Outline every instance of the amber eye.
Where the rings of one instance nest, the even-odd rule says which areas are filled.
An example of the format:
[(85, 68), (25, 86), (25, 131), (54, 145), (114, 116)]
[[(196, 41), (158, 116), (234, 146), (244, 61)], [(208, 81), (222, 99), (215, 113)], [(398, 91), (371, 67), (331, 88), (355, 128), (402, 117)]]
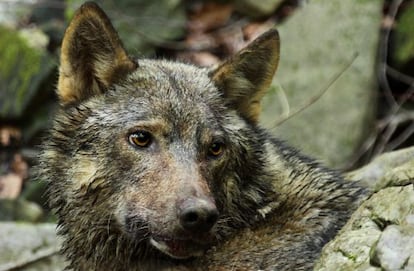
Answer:
[(220, 142), (213, 142), (209, 148), (208, 151), (209, 156), (214, 157), (219, 157), (223, 152), (224, 148), (224, 144)]
[(150, 133), (145, 131), (138, 131), (129, 135), (129, 142), (134, 145), (142, 148), (147, 147), (151, 144), (152, 140), (152, 137)]

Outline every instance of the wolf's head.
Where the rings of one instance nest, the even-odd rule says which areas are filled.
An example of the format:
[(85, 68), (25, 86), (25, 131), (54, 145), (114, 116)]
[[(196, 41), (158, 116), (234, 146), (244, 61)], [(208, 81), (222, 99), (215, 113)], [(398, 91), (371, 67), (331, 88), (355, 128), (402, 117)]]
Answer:
[(59, 217), (62, 233), (68, 235), (73, 249), (90, 246), (93, 251), (96, 247), (121, 246), (127, 244), (138, 251), (144, 247), (146, 251), (160, 251), (174, 258), (186, 258), (198, 255), (217, 238), (233, 232), (229, 229), (246, 226), (257, 214), (257, 208), (272, 200), (266, 192), (271, 184), (263, 180), (269, 177), (263, 171), (263, 139), (257, 125), (260, 109), (260, 102), (271, 82), (278, 63), (279, 41), (276, 29), (268, 31), (239, 53), (216, 68), (209, 69), (161, 60), (133, 59), (129, 57), (106, 15), (94, 4), (88, 3), (79, 9), (67, 30), (62, 45), (58, 92), (61, 109), (56, 119), (49, 143), (44, 152), (43, 165), (49, 180), (51, 204)]

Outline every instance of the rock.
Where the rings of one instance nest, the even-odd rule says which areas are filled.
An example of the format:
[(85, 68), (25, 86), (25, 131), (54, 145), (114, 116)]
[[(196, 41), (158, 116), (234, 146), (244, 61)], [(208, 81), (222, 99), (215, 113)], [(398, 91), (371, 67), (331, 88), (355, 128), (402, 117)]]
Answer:
[[(273, 86), (268, 96), (264, 99), (262, 120), (265, 126), (274, 130), (277, 136), (285, 139), (303, 151), (316, 157), (333, 167), (340, 167), (350, 158), (365, 136), (374, 117), (376, 83), (374, 70), (383, 2), (374, 0), (358, 1), (326, 0), (314, 0), (300, 8), (281, 25), (276, 27), (280, 30), (281, 44), (281, 55), (279, 67)], [(307, 105), (327, 86), (334, 76), (341, 72), (344, 72), (321, 98), (291, 119), (275, 127), (276, 123), (287, 113), (289, 106), (291, 113)], [(359, 55), (348, 70), (344, 69), (357, 52)], [(285, 94), (288, 104), (283, 99)]]
[(64, 264), (63, 260), (58, 254), (60, 243), (57, 238), (55, 232), (56, 224), (37, 224), (15, 223), (0, 223), (0, 270), (3, 271), (7, 270), (22, 271), (58, 271), (63, 270)]
[(52, 255), (42, 258), (41, 259), (20, 268), (13, 269), (13, 271), (62, 271), (65, 266), (65, 262), (63, 257), (56, 253)]
[(18, 1), (0, 1), (0, 25), (6, 25), (10, 27), (15, 27), (21, 22), (22, 18), (25, 18), (30, 15), (31, 11), (33, 7), (38, 1), (34, 0), (22, 0)]
[[(396, 229), (400, 230), (402, 226), (409, 216), (413, 216), (414, 204), (414, 192), (413, 185), (408, 185), (403, 187), (391, 187), (383, 189), (376, 193), (361, 206), (353, 215), (351, 219), (336, 238), (325, 246), (321, 256), (315, 267), (315, 271), (346, 270), (382, 270), (388, 266), (394, 266), (404, 260), (414, 257), (414, 250), (410, 250), (396, 258), (393, 254), (396, 249), (404, 250), (411, 244), (407, 244), (414, 235), (414, 231), (410, 230), (401, 230), (407, 233), (406, 240), (401, 242), (401, 235), (395, 234)], [(394, 243), (392, 249), (386, 247), (390, 242)], [(373, 248), (375, 252), (371, 257), (370, 253)], [(385, 269), (386, 270), (400, 270), (398, 269)], [(413, 270), (411, 269), (400, 269), (402, 270)]]
[(346, 179), (359, 180), (375, 191), (377, 191), (388, 186), (399, 186), (409, 184), (412, 180), (412, 176), (414, 176), (414, 147), (404, 149), (383, 154), (375, 159), (367, 165), (357, 170), (351, 172), (346, 175)]
[(34, 203), (27, 201), (23, 199), (17, 199), (13, 200), (9, 199), (0, 199), (0, 221), (16, 221), (37, 222), (42, 219), (44, 214), (42, 208), (38, 205)]
[[(180, 0), (162, 0), (158, 1), (136, 0), (121, 0), (117, 1), (115, 6), (111, 1), (95, 0), (107, 13), (123, 41), (126, 48), (131, 54), (136, 56), (153, 54), (154, 46), (163, 44), (181, 37), (184, 33), (186, 22), (185, 8)], [(66, 0), (67, 4), (67, 17), (70, 19), (74, 12), (85, 0)]]
[(266, 16), (272, 14), (283, 1), (284, 0), (263, 0), (259, 1), (255, 0), (236, 0), (238, 1), (233, 1), (233, 2), (235, 6), (236, 10), (243, 14), (247, 15), (254, 18), (258, 18)]
[[(414, 270), (413, 260), (414, 256), (414, 171), (413, 167), (414, 155), (412, 148), (383, 155), (364, 168), (357, 171), (357, 174), (347, 174), (361, 179), (362, 175), (368, 178), (364, 183), (370, 183), (374, 179), (379, 181), (374, 186), (377, 192), (373, 193), (358, 209), (334, 240), (328, 243), (324, 248), (320, 258), (315, 266), (315, 271), (341, 270), (345, 271), (386, 270)], [(397, 153), (406, 158), (400, 160), (401, 166), (394, 162)], [(372, 175), (373, 169), (378, 168), (380, 164), (385, 165), (385, 171), (377, 171)], [(395, 167), (387, 165), (386, 160)], [(368, 170), (364, 175), (363, 169)], [(410, 153), (412, 159), (408, 158)]]
[(35, 28), (31, 29), (15, 30), (0, 26), (0, 60), (0, 118), (18, 118), (22, 116), (32, 98), (37, 95), (42, 91), (40, 87), (42, 83), (51, 73), (55, 66), (55, 62), (46, 50), (48, 39), (41, 31)]
[(383, 270), (385, 271), (400, 270), (414, 270), (414, 224), (412, 225), (404, 225), (402, 226), (392, 225), (386, 228), (381, 235), (379, 240), (373, 251), (372, 262)]

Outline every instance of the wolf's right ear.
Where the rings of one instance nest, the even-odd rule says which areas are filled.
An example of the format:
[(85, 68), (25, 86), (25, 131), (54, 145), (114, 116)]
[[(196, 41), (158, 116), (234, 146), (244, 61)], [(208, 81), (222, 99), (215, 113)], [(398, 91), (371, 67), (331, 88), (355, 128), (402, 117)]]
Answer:
[(127, 74), (135, 70), (139, 66), (136, 62), (129, 58), (115, 30), (106, 14), (94, 3), (88, 2), (81, 6), (76, 12), (65, 33), (62, 44), (61, 50), (58, 89), (57, 91), (61, 105), (75, 104), (92, 96), (103, 93), (110, 86), (126, 77)]
[(217, 68), (209, 73), (213, 81), (222, 93), (228, 104), (238, 112), (243, 117), (253, 123), (258, 121), (261, 109), (260, 104), (261, 100), (270, 86), (279, 61), (279, 36), (276, 29), (271, 29), (260, 36), (237, 54), (222, 64)]

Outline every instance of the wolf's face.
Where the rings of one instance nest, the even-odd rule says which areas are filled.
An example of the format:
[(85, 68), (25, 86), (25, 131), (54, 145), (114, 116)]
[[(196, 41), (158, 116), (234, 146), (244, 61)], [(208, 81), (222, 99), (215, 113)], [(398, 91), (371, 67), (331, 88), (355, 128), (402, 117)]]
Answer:
[[(73, 191), (64, 196), (65, 204), (90, 204), (91, 232), (94, 224), (111, 227), (136, 246), (144, 243), (174, 258), (186, 258), (199, 255), (216, 239), (229, 223), (243, 223), (243, 207), (239, 203), (240, 194), (244, 193), (249, 197), (244, 204), (265, 199), (250, 191), (247, 177), (259, 162), (260, 140), (251, 128), (257, 121), (260, 108), (260, 100), (270, 83), (278, 61), (278, 38), (276, 30), (269, 31), (236, 56), (215, 69), (206, 69), (167, 61), (133, 60), (128, 57), (107, 18), (95, 4), (86, 4), (77, 12), (68, 29), (63, 40), (58, 92), (62, 106), (61, 114), (57, 118), (51, 140), (54, 147), (44, 153), (51, 160), (64, 159), (72, 165), (68, 172), (63, 170), (65, 191)], [(99, 217), (103, 209), (107, 216)]]
[[(128, 76), (124, 83), (109, 90), (103, 95), (90, 100), (83, 105), (91, 109), (80, 130), (85, 131), (93, 127), (96, 140), (88, 140), (90, 147), (89, 152), (100, 156), (98, 169), (94, 176), (105, 176), (105, 183), (110, 186), (111, 194), (116, 196), (108, 207), (113, 211), (114, 218), (127, 234), (138, 240), (146, 239), (154, 246), (174, 258), (183, 258), (200, 254), (204, 247), (215, 240), (215, 225), (221, 212), (213, 190), (222, 189), (223, 183), (222, 176), (235, 147), (228, 130), (233, 128), (224, 127), (241, 120), (227, 109), (218, 91), (209, 78), (206, 70), (198, 69), (184, 65), (158, 61), (141, 61), (139, 69)], [(77, 178), (74, 185), (91, 182)], [(87, 157), (84, 152), (81, 159), (86, 159), (89, 163), (93, 157)]]

